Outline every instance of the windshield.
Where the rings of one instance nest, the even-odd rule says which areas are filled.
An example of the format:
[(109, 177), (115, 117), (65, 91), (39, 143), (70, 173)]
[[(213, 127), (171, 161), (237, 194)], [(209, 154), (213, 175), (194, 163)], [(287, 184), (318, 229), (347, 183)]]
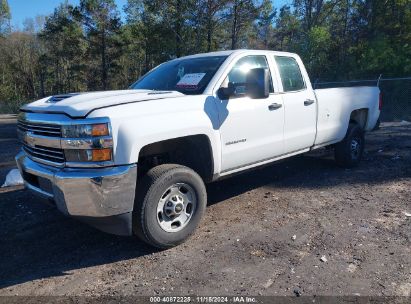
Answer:
[(184, 59), (178, 59), (162, 64), (148, 73), (131, 86), (132, 89), (142, 89), (166, 91), (178, 91), (184, 94), (189, 94), (193, 95), (202, 94), (210, 81), (227, 56), (208, 56), (204, 57)]

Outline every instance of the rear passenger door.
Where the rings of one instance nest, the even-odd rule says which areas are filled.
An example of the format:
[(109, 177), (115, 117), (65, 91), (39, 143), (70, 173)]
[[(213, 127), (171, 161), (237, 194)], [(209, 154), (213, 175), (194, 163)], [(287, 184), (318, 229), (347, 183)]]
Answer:
[(275, 55), (274, 58), (281, 78), (282, 88), (282, 96), (284, 107), (284, 153), (291, 153), (311, 147), (314, 143), (316, 134), (316, 100), (313, 89), (307, 85), (305, 69), (302, 71), (300, 67), (301, 61), (297, 58), (289, 56), (279, 56)]

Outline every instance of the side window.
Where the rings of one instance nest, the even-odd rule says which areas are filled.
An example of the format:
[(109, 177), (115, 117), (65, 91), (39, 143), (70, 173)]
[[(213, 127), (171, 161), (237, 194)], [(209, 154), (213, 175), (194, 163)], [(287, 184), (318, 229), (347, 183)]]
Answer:
[[(252, 55), (250, 56), (246, 56), (237, 61), (237, 62), (228, 74), (225, 80), (222, 85), (222, 87), (227, 87), (228, 83), (232, 83), (235, 88), (235, 96), (243, 96), (245, 93), (246, 76), (249, 70), (255, 68), (266, 68), (270, 72), (268, 64), (265, 56), (261, 55)], [(274, 93), (272, 79), (270, 74), (270, 93)]]
[(275, 56), (275, 60), (277, 64), (280, 74), (284, 91), (284, 92), (297, 91), (302, 90), (306, 88), (305, 83), (303, 78), (298, 64), (296, 60), (291, 57)]

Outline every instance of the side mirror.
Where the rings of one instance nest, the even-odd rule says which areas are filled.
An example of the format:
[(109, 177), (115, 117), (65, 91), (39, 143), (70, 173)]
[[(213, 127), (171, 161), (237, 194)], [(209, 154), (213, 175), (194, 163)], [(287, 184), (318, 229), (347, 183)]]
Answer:
[(229, 82), (228, 85), (228, 87), (224, 88), (225, 87), (220, 87), (217, 92), (218, 97), (222, 100), (226, 100), (233, 95), (234, 95), (235, 91), (235, 87), (234, 87), (233, 83)]
[(257, 99), (267, 98), (269, 95), (269, 73), (268, 69), (262, 68), (256, 68), (251, 70), (247, 73), (246, 80), (246, 93), (250, 98)]

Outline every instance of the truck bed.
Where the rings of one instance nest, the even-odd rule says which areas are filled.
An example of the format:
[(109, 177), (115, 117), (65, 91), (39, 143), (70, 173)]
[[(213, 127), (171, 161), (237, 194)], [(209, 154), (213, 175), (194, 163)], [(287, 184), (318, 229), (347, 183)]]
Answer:
[(379, 112), (378, 106), (379, 90), (377, 86), (363, 86), (361, 87), (344, 87), (320, 89), (314, 90), (317, 98), (318, 115), (317, 124), (317, 134), (315, 142), (315, 146), (330, 144), (340, 141), (344, 138), (350, 119), (351, 113), (356, 110), (363, 111), (365, 117), (364, 124), (364, 130), (368, 131), (372, 130), (378, 120)]

